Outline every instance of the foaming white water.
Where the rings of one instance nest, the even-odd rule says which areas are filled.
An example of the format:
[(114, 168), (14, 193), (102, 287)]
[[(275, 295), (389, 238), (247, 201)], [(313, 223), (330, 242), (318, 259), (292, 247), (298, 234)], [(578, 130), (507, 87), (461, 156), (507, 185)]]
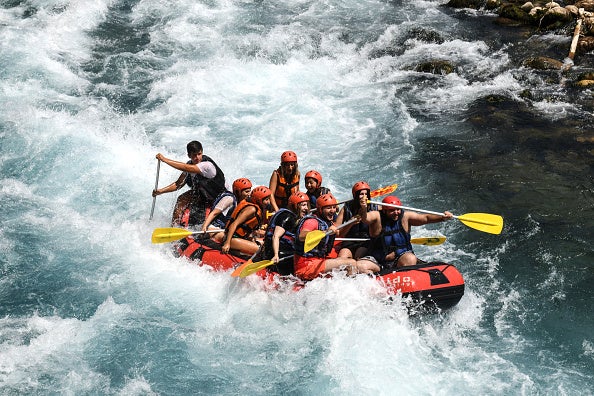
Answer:
[[(536, 384), (529, 371), (511, 360), (531, 343), (512, 324), (522, 307), (518, 291), (498, 293), (498, 258), (506, 249), (475, 254), (455, 245), (461, 224), (426, 227), (443, 231), (450, 240), (437, 248), (419, 247), (418, 254), (427, 259), (447, 258), (488, 281), (469, 281), (466, 295), (455, 309), (437, 316), (410, 318), (398, 297), (389, 304), (376, 282), (364, 277), (317, 280), (300, 292), (266, 291), (257, 278), (241, 281), (173, 257), (163, 245), (150, 245), (151, 229), (168, 224), (174, 194), (158, 197), (154, 222), (147, 221), (155, 175), (155, 152), (183, 160), (187, 141), (197, 139), (226, 172), (228, 180), (247, 175), (257, 184), (266, 184), (284, 149), (297, 150), (302, 171), (316, 167), (337, 196), (347, 198), (353, 181), (368, 178), (373, 185), (401, 184), (399, 193), (431, 196), (430, 188), (408, 165), (420, 124), (410, 110), (454, 112), (479, 96), (517, 88), (511, 75), (501, 73), (483, 84), (469, 83), (465, 76), (496, 70), (507, 61), (503, 54), (490, 54), (483, 43), (452, 40), (437, 45), (409, 38), (401, 55), (391, 52), (407, 33), (411, 23), (394, 20), (386, 24), (378, 16), (391, 7), (388, 3), (278, 3), (263, 16), (253, 15), (249, 3), (183, 1), (174, 3), (148, 0), (137, 3), (129, 16), (132, 24), (149, 24), (150, 41), (142, 51), (125, 55), (130, 59), (161, 59), (163, 69), (150, 71), (147, 104), (131, 115), (117, 112), (107, 98), (93, 97), (99, 92), (118, 93), (118, 84), (94, 83), (82, 65), (91, 61), (95, 44), (87, 33), (102, 23), (114, 2), (78, 3), (38, 3), (35, 16), (21, 19), (24, 7), (1, 11), (7, 34), (3, 35), (2, 58), (8, 78), (2, 80), (1, 138), (3, 175), (0, 197), (3, 220), (1, 231), (2, 270), (11, 273), (1, 280), (3, 300), (18, 304), (1, 320), (0, 381), (11, 392), (116, 393), (180, 394), (206, 388), (205, 392), (233, 394), (296, 393), (389, 394), (396, 389), (412, 394), (495, 393), (532, 392)], [(406, 69), (425, 57), (448, 57), (462, 65), (462, 73), (436, 77), (435, 82), (416, 89), (409, 81), (421, 74)], [(441, 26), (445, 17), (427, 2), (403, 5), (402, 19), (423, 10), (427, 25)], [(481, 287), (488, 282), (487, 294), (505, 307), (491, 322)], [(160, 186), (177, 178), (178, 172), (162, 164)], [(288, 18), (282, 9), (291, 10), (289, 22), (270, 26), (270, 20)], [(365, 27), (353, 32), (343, 27), (349, 24)], [(591, 343), (584, 342), (584, 354), (591, 353)], [(503, 348), (494, 346), (505, 335)]]

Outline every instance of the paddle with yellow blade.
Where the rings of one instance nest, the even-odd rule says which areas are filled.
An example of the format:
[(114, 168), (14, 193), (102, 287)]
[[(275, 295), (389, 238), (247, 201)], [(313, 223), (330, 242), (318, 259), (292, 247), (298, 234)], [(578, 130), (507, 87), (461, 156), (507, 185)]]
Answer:
[(262, 249), (264, 245), (262, 245), (264, 244), (260, 245), (256, 252), (244, 263), (236, 268), (232, 273), (231, 276), (235, 277), (239, 276), (243, 272), (245, 268), (252, 266), (254, 264), (252, 261), (260, 252)]
[(167, 228), (156, 228), (153, 232), (152, 236), (151, 241), (154, 244), (164, 243), (176, 241), (191, 235), (210, 233), (216, 233), (226, 231), (223, 229), (211, 229), (204, 231), (194, 231), (182, 228), (176, 228), (171, 227)]
[[(370, 197), (373, 198), (389, 194), (393, 192), (397, 189), (398, 185), (399, 184), (393, 184), (391, 185), (390, 185), (373, 190), (370, 193)], [(338, 205), (348, 202), (352, 201), (354, 199), (347, 199), (349, 200), (345, 200), (337, 202)], [(309, 212), (313, 212), (317, 209), (316, 208), (312, 208)]]
[[(446, 236), (437, 236), (435, 237), (419, 237), (413, 238), (409, 241), (413, 244), (416, 244), (430, 246), (438, 245), (443, 244), (446, 240)], [(336, 241), (369, 241), (371, 238), (335, 238)]]
[[(467, 226), (483, 232), (494, 234), (500, 234), (503, 227), (503, 219), (501, 216), (487, 213), (469, 213), (459, 216), (452, 216)], [(368, 201), (369, 203), (373, 203), (379, 205), (418, 212), (443, 216), (443, 213), (403, 206), (373, 201)]]
[[(243, 278), (259, 271), (274, 264), (273, 260), (263, 260), (258, 262), (247, 262), (234, 271), (235, 272), (231, 275), (236, 277), (238, 276)], [(434, 237), (420, 237), (411, 239), (411, 243), (430, 246), (443, 244), (447, 238), (443, 236), (438, 236)], [(368, 238), (336, 238), (337, 241), (366, 241), (371, 240)], [(288, 258), (292, 258), (294, 256), (286, 256), (278, 261), (282, 261)]]
[[(251, 259), (246, 262), (237, 268), (231, 275), (234, 277), (239, 277), (243, 278), (247, 276), (257, 272), (265, 268), (275, 264), (273, 260), (264, 260), (256, 262), (252, 262)], [(290, 255), (279, 259), (279, 262), (283, 261), (290, 258), (292, 259), (294, 255)]]
[[(334, 232), (331, 230), (325, 231), (317, 230), (313, 230), (307, 233), (304, 245), (304, 252), (309, 252), (319, 244), (322, 239)], [(358, 216), (353, 217), (353, 218), (337, 227), (338, 230), (349, 225), (360, 221), (360, 217)]]

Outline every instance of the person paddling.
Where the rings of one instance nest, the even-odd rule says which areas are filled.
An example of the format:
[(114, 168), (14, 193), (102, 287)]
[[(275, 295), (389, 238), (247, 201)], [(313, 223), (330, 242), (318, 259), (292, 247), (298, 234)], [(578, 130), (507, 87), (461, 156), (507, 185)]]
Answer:
[(310, 202), (308, 196), (302, 192), (297, 192), (289, 197), (289, 209), (281, 208), (270, 218), (264, 239), (264, 245), (262, 258), (268, 260), (272, 260), (275, 264), (267, 269), (282, 275), (289, 275), (293, 273), (293, 260), (284, 259), (289, 256), (293, 256), (295, 251), (294, 246), (296, 234), (297, 222), (309, 213), (310, 207)]
[(288, 204), (288, 200), (291, 195), (299, 190), (300, 177), (300, 173), (298, 169), (297, 156), (293, 151), (286, 151), (281, 154), (281, 163), (278, 169), (273, 171), (269, 182), (269, 187), (273, 194), (273, 198), (271, 202), (274, 213), (280, 209), (278, 208), (287, 208)]
[[(357, 273), (357, 264), (355, 260), (351, 258), (328, 258), (333, 248), (335, 238), (339, 231), (338, 227), (334, 225), (333, 220), (337, 210), (337, 201), (332, 194), (324, 194), (317, 199), (317, 205), (316, 210), (313, 215), (308, 215), (301, 219), (297, 226), (295, 245), (295, 275), (304, 280), (311, 280), (324, 273), (329, 272), (336, 268), (345, 267), (349, 273)], [(312, 249), (306, 252), (305, 249), (305, 243), (308, 233), (317, 230), (324, 232), (331, 231), (333, 232), (323, 237), (317, 245)]]
[[(383, 205), (380, 211), (367, 211), (364, 204), (368, 201), (362, 197), (360, 201), (362, 207), (361, 216), (363, 222), (369, 225), (369, 231), (372, 239), (369, 249), (369, 255), (360, 259), (378, 265), (377, 271), (395, 268), (416, 265), (418, 260), (412, 248), (410, 232), (411, 227), (450, 220), (454, 215), (448, 211), (443, 212), (443, 215), (417, 213)], [(381, 201), (386, 204), (402, 206), (400, 199), (395, 196), (387, 196)]]
[(260, 244), (257, 241), (257, 232), (266, 221), (265, 217), (270, 205), (272, 192), (268, 187), (262, 186), (258, 186), (252, 190), (250, 197), (238, 203), (227, 224), (225, 232), (224, 241), (221, 250), (224, 254), (229, 253), (230, 249), (238, 250), (243, 253), (252, 255), (258, 252)]
[[(224, 173), (211, 158), (203, 154), (203, 148), (201, 143), (197, 141), (192, 141), (187, 144), (187, 154), (190, 159), (187, 163), (181, 162), (167, 158), (161, 153), (156, 154), (156, 158), (174, 168), (183, 172), (176, 181), (163, 188), (153, 190), (152, 195), (154, 197), (161, 194), (176, 191), (187, 185), (191, 188), (177, 198), (172, 217), (172, 225), (178, 225), (189, 226), (203, 222), (206, 210), (212, 203), (218, 195), (226, 190)], [(192, 205), (192, 210), (186, 211)]]

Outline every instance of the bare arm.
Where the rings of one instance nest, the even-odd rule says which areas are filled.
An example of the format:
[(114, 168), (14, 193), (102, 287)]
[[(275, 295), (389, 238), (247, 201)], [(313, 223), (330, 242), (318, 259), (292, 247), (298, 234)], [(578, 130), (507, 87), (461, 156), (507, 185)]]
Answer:
[(277, 188), (278, 184), (278, 175), (276, 170), (272, 172), (269, 183), (269, 187), (272, 192), (271, 203), (274, 212), (278, 211), (279, 209), (275, 199), (274, 194)]
[(187, 164), (187, 163), (174, 160), (167, 158), (160, 153), (159, 152), (156, 156), (157, 159), (164, 162), (170, 166), (181, 171), (200, 174), (202, 173), (200, 169), (197, 164)]
[(230, 248), (231, 240), (238, 227), (242, 224), (246, 222), (256, 215), (256, 207), (248, 206), (240, 212), (235, 220), (229, 226), (226, 230), (225, 235), (225, 242), (222, 247), (221, 251), (225, 254), (229, 252)]
[[(419, 226), (431, 223), (441, 222), (447, 220), (453, 219), (453, 214), (446, 210), (442, 215), (418, 213), (410, 211), (406, 211), (403, 217), (403, 225), (407, 225), (409, 226), (404, 228), (409, 230), (406, 231), (410, 231), (410, 226)], [(404, 223), (406, 219), (407, 224)]]
[(283, 236), (286, 231), (284, 228), (280, 226), (276, 226), (274, 230), (274, 233), (272, 239), (272, 244), (274, 255), (272, 259), (275, 263), (278, 263), (279, 259), (280, 239)]
[(153, 197), (161, 194), (176, 191), (183, 187), (186, 183), (186, 174), (182, 173), (176, 181), (165, 187), (160, 189), (153, 190), (152, 195)]

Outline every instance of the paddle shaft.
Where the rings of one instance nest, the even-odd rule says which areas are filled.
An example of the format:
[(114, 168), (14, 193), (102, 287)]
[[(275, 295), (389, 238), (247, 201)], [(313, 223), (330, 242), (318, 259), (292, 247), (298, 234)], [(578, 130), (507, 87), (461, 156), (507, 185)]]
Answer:
[[(158, 189), (158, 185), (160, 170), (160, 165), (161, 161), (159, 160), (157, 160), (156, 180), (155, 181), (155, 190)], [(150, 214), (149, 221), (152, 220), (155, 206), (156, 200), (156, 196), (153, 197), (153, 199)]]
[[(373, 198), (383, 195), (385, 195), (395, 191), (396, 190), (398, 186), (397, 184), (393, 184), (388, 186), (379, 188), (371, 191), (370, 193), (370, 197)], [(336, 205), (340, 205), (355, 200), (351, 198), (346, 200), (338, 201)], [(317, 209), (316, 208), (312, 208), (309, 212), (313, 212)]]

